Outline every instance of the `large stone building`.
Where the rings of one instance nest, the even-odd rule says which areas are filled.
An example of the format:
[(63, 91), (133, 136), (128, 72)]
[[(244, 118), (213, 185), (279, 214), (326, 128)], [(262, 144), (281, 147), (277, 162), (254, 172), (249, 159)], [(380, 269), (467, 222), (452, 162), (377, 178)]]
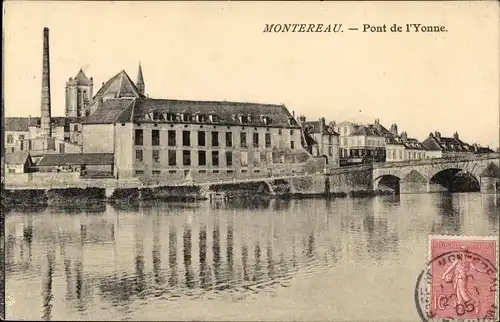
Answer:
[(326, 124), (325, 118), (321, 118), (316, 121), (307, 121), (305, 116), (299, 116), (299, 124), (303, 127), (304, 135), (305, 147), (308, 152), (315, 156), (321, 156), (326, 158), (326, 163), (328, 168), (335, 168), (339, 167), (339, 135), (330, 124)]
[(194, 180), (212, 177), (221, 178), (240, 178), (272, 175), (306, 171), (314, 171), (321, 162), (309, 154), (302, 146), (302, 128), (284, 105), (263, 104), (219, 101), (195, 101), (147, 98), (143, 93), (144, 85), (141, 68), (138, 81), (142, 81), (141, 89), (137, 87), (124, 70), (118, 73), (101, 87), (90, 106), (91, 114), (84, 120), (82, 133), (84, 153), (114, 153), (115, 175), (119, 178), (138, 177), (143, 180)]

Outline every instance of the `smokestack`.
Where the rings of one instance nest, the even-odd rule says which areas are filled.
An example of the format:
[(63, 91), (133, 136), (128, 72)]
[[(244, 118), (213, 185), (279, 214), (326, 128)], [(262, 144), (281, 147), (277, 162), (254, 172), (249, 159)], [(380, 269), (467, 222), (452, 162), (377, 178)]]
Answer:
[(51, 105), (50, 82), (50, 66), (49, 43), (49, 30), (46, 26), (43, 31), (43, 51), (42, 82), (41, 105), (41, 137), (51, 138)]

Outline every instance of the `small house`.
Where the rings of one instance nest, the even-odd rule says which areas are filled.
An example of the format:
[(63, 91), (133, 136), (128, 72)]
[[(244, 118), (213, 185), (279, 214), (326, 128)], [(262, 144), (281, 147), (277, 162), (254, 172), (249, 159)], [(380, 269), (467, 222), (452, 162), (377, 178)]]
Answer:
[(30, 169), (34, 164), (31, 157), (29, 153), (25, 151), (9, 153), (5, 154), (5, 168), (7, 173), (12, 174), (20, 174), (25, 173), (30, 171)]
[(67, 154), (47, 154), (41, 158), (37, 164), (38, 171), (43, 172), (80, 172), (83, 176), (96, 174), (97, 175), (104, 175), (109, 176), (113, 175), (114, 155), (111, 153), (69, 153)]

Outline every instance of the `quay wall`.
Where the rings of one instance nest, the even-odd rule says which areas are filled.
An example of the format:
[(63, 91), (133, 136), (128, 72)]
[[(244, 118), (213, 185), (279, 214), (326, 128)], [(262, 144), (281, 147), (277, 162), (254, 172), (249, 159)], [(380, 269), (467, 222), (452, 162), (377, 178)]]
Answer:
[(133, 202), (143, 200), (169, 200), (188, 201), (206, 199), (212, 194), (222, 194), (228, 198), (241, 197), (245, 198), (278, 197), (322, 196), (328, 197), (349, 195), (354, 196), (362, 196), (373, 195), (372, 175), (370, 166), (334, 169), (327, 175), (318, 173), (313, 175), (290, 177), (284, 179), (263, 177), (251, 182), (240, 182), (196, 183), (180, 186), (173, 185), (147, 186), (143, 182), (131, 180), (126, 181), (113, 179), (81, 179), (77, 173), (38, 173), (5, 175), (6, 188), (4, 202), (8, 204), (13, 203), (22, 204), (31, 202), (45, 204), (72, 203), (89, 203), (93, 201), (107, 201), (116, 202), (120, 201)]
[(340, 193), (351, 194), (364, 193), (373, 191), (373, 167), (370, 165), (361, 165), (363, 166), (358, 166), (346, 168), (340, 168), (332, 170), (328, 176), (330, 193)]

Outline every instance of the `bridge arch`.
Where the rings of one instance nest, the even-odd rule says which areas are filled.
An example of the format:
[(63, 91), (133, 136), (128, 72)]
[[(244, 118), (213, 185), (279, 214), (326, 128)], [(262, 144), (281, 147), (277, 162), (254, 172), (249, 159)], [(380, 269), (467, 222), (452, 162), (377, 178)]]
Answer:
[(401, 178), (395, 175), (389, 174), (385, 174), (377, 177), (373, 180), (373, 190), (377, 191), (378, 190), (387, 190), (392, 191), (399, 195), (400, 191), (400, 188)]
[(457, 167), (451, 167), (449, 168), (442, 169), (429, 176), (427, 191), (430, 192), (480, 192), (480, 181), (476, 175), (464, 169)]

